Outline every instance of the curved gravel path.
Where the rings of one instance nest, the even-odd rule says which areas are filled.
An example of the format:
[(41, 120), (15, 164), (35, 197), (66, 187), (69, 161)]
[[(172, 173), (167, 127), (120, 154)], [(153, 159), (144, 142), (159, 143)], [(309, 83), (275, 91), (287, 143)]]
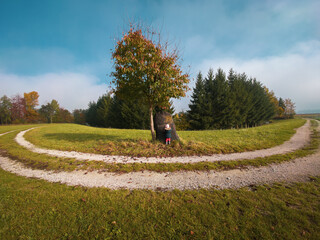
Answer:
[(187, 189), (210, 188), (214, 187), (222, 189), (227, 188), (238, 188), (246, 186), (263, 184), (283, 181), (290, 182), (304, 181), (308, 180), (310, 176), (320, 176), (320, 150), (314, 155), (277, 165), (275, 164), (268, 166), (256, 168), (251, 167), (245, 170), (241, 170), (237, 169), (233, 170), (219, 172), (213, 171), (185, 171), (161, 173), (147, 171), (141, 172), (132, 172), (123, 174), (113, 173), (100, 173), (96, 171), (92, 172), (81, 171), (67, 172), (57, 172), (40, 170), (36, 170), (24, 167), (23, 164), (13, 161), (6, 157), (0, 157), (0, 167), (7, 171), (14, 173), (21, 176), (43, 179), (52, 182), (57, 182), (69, 185), (79, 185), (87, 187), (104, 187), (112, 189), (155, 189), (169, 190), (178, 189), (182, 190)]
[[(233, 170), (219, 172), (213, 171), (185, 171), (161, 173), (147, 171), (141, 172), (134, 172), (122, 174), (115, 173), (78, 171), (70, 172), (57, 172), (31, 169), (26, 167), (22, 164), (5, 157), (0, 157), (0, 167), (15, 174), (27, 177), (33, 177), (46, 180), (52, 182), (58, 182), (70, 185), (79, 185), (89, 187), (106, 187), (112, 189), (119, 189), (123, 188), (130, 189), (159, 189), (166, 190), (179, 189), (183, 190), (186, 189), (209, 188), (215, 187), (223, 189), (226, 188), (236, 188), (253, 185), (285, 181), (289, 182), (304, 181), (308, 180), (310, 176), (320, 176), (320, 148), (317, 153), (303, 158), (296, 159), (292, 161), (280, 164), (274, 164), (258, 168), (250, 167), (244, 170), (237, 169)], [(317, 130), (320, 131), (320, 125)]]
[(227, 161), (245, 159), (250, 159), (269, 156), (277, 154), (283, 154), (294, 151), (306, 145), (310, 140), (311, 131), (310, 130), (310, 121), (308, 120), (305, 125), (297, 129), (295, 134), (287, 141), (281, 145), (270, 148), (247, 152), (226, 154), (214, 154), (210, 156), (190, 156), (176, 157), (160, 158), (152, 157), (148, 158), (144, 157), (136, 158), (138, 157), (105, 155), (97, 154), (83, 153), (72, 151), (65, 151), (46, 149), (40, 148), (27, 141), (24, 137), (25, 133), (33, 129), (33, 128), (20, 132), (15, 139), (17, 143), (35, 153), (46, 154), (57, 157), (70, 158), (86, 161), (101, 161), (109, 163), (193, 163), (206, 161), (210, 162), (219, 161)]

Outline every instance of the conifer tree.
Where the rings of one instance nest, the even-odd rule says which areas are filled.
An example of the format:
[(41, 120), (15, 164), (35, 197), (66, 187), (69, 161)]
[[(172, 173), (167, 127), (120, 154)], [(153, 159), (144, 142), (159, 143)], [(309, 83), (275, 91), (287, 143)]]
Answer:
[[(188, 118), (192, 129), (222, 129), (236, 127), (236, 128), (257, 126), (264, 123), (273, 117), (274, 117), (276, 110), (275, 106), (277, 102), (273, 92), (262, 86), (260, 82), (253, 78), (248, 78), (246, 74), (237, 74), (231, 68), (226, 79), (226, 75), (222, 69), (218, 69), (216, 74), (214, 76), (212, 68), (210, 69), (206, 78), (202, 81), (202, 75), (198, 75), (196, 86), (192, 96)], [(200, 101), (200, 96), (204, 96), (203, 101)], [(203, 91), (205, 93), (198, 94)]]
[(226, 76), (224, 72), (221, 68), (219, 68), (215, 76), (213, 83), (213, 92), (211, 96), (212, 97), (211, 102), (212, 100), (213, 118), (213, 128), (229, 128), (231, 127), (232, 119), (231, 113), (230, 111), (232, 107), (231, 104), (231, 97), (230, 93), (229, 86), (226, 80)]
[(279, 98), (278, 113), (278, 117), (283, 118), (284, 116), (285, 109), (286, 107), (283, 99), (281, 97)]
[(109, 118), (111, 123), (111, 127), (114, 128), (125, 128), (123, 121), (121, 112), (122, 100), (121, 100), (116, 96), (118, 95), (114, 95), (112, 98), (112, 102), (109, 113)]
[(86, 112), (86, 123), (87, 123), (91, 126), (98, 126), (97, 115), (97, 103), (93, 101), (89, 103), (88, 108)]
[(112, 99), (109, 93), (100, 97), (99, 98), (97, 102), (96, 109), (96, 122), (97, 126), (102, 127), (110, 127), (111, 125), (109, 115), (110, 110), (112, 102)]
[(205, 98), (203, 106), (203, 123), (204, 129), (212, 129), (213, 125), (213, 113), (214, 115), (213, 108), (213, 101), (215, 93), (214, 84), (214, 73), (212, 68), (210, 68), (204, 82), (205, 94)]
[(249, 92), (247, 91), (248, 85), (247, 81), (247, 77), (244, 73), (242, 74), (236, 74), (232, 69), (229, 71), (228, 80), (230, 88), (230, 93), (232, 109), (233, 118), (232, 119), (232, 126), (236, 128), (240, 128), (245, 126), (245, 124), (250, 106), (251, 100)]
[(120, 99), (117, 95), (113, 95), (112, 102), (109, 113), (109, 120), (111, 124), (111, 127), (115, 128), (130, 129), (149, 129), (149, 113), (148, 108), (144, 105), (140, 104), (139, 102), (127, 100)]
[(196, 130), (204, 129), (204, 125), (203, 121), (204, 115), (204, 110), (206, 98), (206, 94), (205, 89), (204, 80), (201, 72), (199, 72), (197, 76), (195, 87), (193, 90), (193, 93), (191, 97), (191, 104), (188, 105), (190, 109), (187, 114), (189, 123), (191, 125), (192, 129), (198, 129)]

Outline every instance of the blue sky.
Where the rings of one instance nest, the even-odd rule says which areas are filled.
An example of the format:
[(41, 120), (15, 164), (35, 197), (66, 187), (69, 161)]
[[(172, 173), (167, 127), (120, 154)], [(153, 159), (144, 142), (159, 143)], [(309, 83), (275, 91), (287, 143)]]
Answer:
[[(193, 79), (200, 70), (205, 75), (209, 68), (217, 69), (221, 67), (227, 72), (231, 67), (238, 72), (245, 72), (250, 76), (255, 77), (275, 93), (277, 97), (290, 98), (296, 103), (297, 111), (312, 110), (320, 110), (320, 1), (307, 0), (303, 1), (276, 0), (262, 1), (251, 0), (215, 1), (162, 0), (146, 1), (130, 0), (126, 1), (78, 0), (0, 0), (0, 96), (5, 94), (9, 96), (35, 90), (40, 93), (40, 105), (56, 98), (62, 107), (72, 110), (76, 108), (86, 108), (89, 101), (97, 100), (98, 97), (107, 91), (112, 69), (111, 51), (114, 47), (114, 39), (120, 36), (129, 20), (142, 21), (160, 31), (163, 38), (177, 45), (181, 53), (183, 69), (187, 69)], [(174, 102), (177, 111), (188, 109), (189, 97)], [(190, 87), (194, 87), (194, 81), (190, 81)]]

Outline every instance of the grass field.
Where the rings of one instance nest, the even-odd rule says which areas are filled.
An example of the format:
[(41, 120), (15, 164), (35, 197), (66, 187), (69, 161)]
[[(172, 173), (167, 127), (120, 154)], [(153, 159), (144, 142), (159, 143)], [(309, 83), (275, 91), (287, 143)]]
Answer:
[(1, 126), (0, 124), (0, 134), (11, 131), (20, 131), (31, 128), (31, 127), (40, 126), (42, 125), (5, 125)]
[(290, 184), (275, 184), (271, 186), (260, 186), (235, 190), (203, 190), (160, 192), (141, 190), (120, 190), (114, 191), (97, 188), (70, 187), (59, 184), (54, 184), (43, 181), (15, 176), (0, 169), (0, 239), (150, 239), (310, 239), (320, 239), (320, 178), (312, 178), (308, 183)]
[(280, 144), (289, 139), (295, 133), (294, 129), (302, 126), (306, 121), (301, 119), (279, 121), (259, 127), (238, 130), (234, 129), (230, 130), (192, 131), (182, 131), (178, 132), (182, 140), (181, 142), (175, 141), (169, 147), (159, 142), (154, 143), (150, 141), (151, 135), (149, 131), (142, 130), (103, 129), (71, 124), (48, 125), (44, 127), (35, 129), (25, 135), (26, 139), (40, 147), (70, 151), (74, 151), (96, 153), (110, 155), (123, 155), (140, 157), (142, 156), (146, 157), (157, 156), (163, 157), (172, 156), (195, 155), (208, 155), (216, 153), (223, 153), (242, 152), (272, 147)]
[[(20, 177), (0, 169), (0, 239), (167, 239), (320, 239), (320, 177), (312, 178), (307, 183), (288, 184), (282, 183), (260, 186), (252, 186), (236, 190), (194, 190), (182, 191), (176, 190), (167, 192), (143, 190), (111, 190), (99, 188), (70, 187), (65, 185)], [(216, 167), (207, 163), (174, 165), (166, 164), (122, 164), (104, 165), (99, 162), (92, 162), (84, 164), (73, 159), (61, 159), (32, 153), (19, 146), (13, 139), (18, 131), (0, 137), (0, 148), (5, 150), (1, 152), (32, 167), (47, 169), (70, 170), (81, 168), (101, 168), (113, 171), (133, 171), (147, 169), (158, 171), (167, 170), (222, 169), (253, 165), (257, 166), (286, 160), (313, 153), (319, 146), (319, 136), (315, 131), (311, 142), (306, 148), (293, 153), (252, 160), (225, 162), (218, 162)], [(91, 139), (93, 146), (103, 140), (105, 130), (92, 128), (102, 139), (95, 141), (86, 128), (81, 132), (81, 126), (71, 125), (54, 125), (53, 129), (61, 129), (57, 133), (64, 135), (66, 130), (75, 127), (75, 133), (80, 133), (74, 143), (82, 148)], [(264, 137), (270, 136), (269, 141), (276, 135), (284, 135), (280, 139), (290, 138), (294, 128), (303, 125), (303, 121), (291, 120), (267, 125)], [(114, 142), (120, 141), (137, 143), (141, 141), (149, 142), (149, 132), (134, 131), (130, 133), (124, 130)], [(50, 138), (50, 124), (33, 131), (28, 136), (32, 142), (34, 136), (43, 134), (44, 145), (49, 143), (51, 148), (60, 148), (56, 136)], [(195, 138), (208, 144), (212, 141), (205, 134), (224, 137), (219, 146), (224, 149), (223, 142), (228, 142), (237, 130), (230, 131), (202, 132)], [(0, 126), (0, 133), (12, 130), (26, 129), (31, 126), (11, 126), (4, 130)], [(256, 134), (251, 142), (259, 142), (261, 129), (244, 129), (255, 132), (249, 135)], [(67, 142), (73, 138), (61, 139)], [(312, 122), (315, 128), (317, 122)], [(242, 137), (248, 134), (244, 131)]]
[[(168, 164), (160, 163), (144, 163), (122, 164), (110, 164), (98, 161), (88, 161), (84, 162), (79, 160), (53, 157), (35, 153), (29, 151), (17, 144), (14, 140), (17, 131), (0, 137), (0, 149), (6, 150), (1, 153), (19, 161), (30, 167), (39, 169), (71, 171), (78, 169), (85, 170), (98, 170), (116, 172), (125, 172), (149, 170), (154, 171), (161, 172), (185, 170), (221, 170), (239, 168), (244, 168), (248, 166), (262, 166), (274, 163), (278, 163), (311, 154), (318, 148), (320, 137), (318, 133), (314, 131), (311, 142), (306, 147), (284, 155), (274, 155), (269, 157), (246, 160), (236, 161), (201, 162), (195, 163), (172, 163)], [(290, 120), (288, 124), (288, 121), (281, 122), (287, 129), (282, 131), (286, 133), (292, 133), (297, 121)], [(222, 131), (217, 131), (223, 140), (223, 137), (230, 138), (230, 136), (221, 134)], [(67, 125), (62, 127), (73, 127), (77, 128), (79, 125)], [(39, 129), (40, 131), (50, 128), (51, 125)], [(93, 128), (95, 130), (102, 132), (105, 130)], [(54, 129), (60, 126), (58, 125), (53, 125)], [(147, 151), (146, 145), (142, 151)], [(288, 139), (292, 134), (287, 134)], [(279, 123), (273, 125), (273, 127), (279, 125)], [(292, 128), (288, 130), (288, 125)], [(141, 131), (132, 131), (136, 133)], [(156, 143), (155, 146), (156, 146), (161, 143)], [(302, 124), (299, 120), (298, 124)], [(84, 129), (88, 131), (88, 127)], [(252, 131), (253, 129), (247, 129)], [(32, 135), (35, 132), (31, 132)]]

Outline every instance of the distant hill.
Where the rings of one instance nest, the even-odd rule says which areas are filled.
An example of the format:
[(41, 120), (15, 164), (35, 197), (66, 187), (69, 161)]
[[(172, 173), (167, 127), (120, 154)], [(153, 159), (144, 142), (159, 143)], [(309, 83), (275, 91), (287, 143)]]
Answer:
[(315, 109), (313, 110), (305, 110), (297, 111), (297, 114), (315, 114), (320, 113), (320, 109)]

